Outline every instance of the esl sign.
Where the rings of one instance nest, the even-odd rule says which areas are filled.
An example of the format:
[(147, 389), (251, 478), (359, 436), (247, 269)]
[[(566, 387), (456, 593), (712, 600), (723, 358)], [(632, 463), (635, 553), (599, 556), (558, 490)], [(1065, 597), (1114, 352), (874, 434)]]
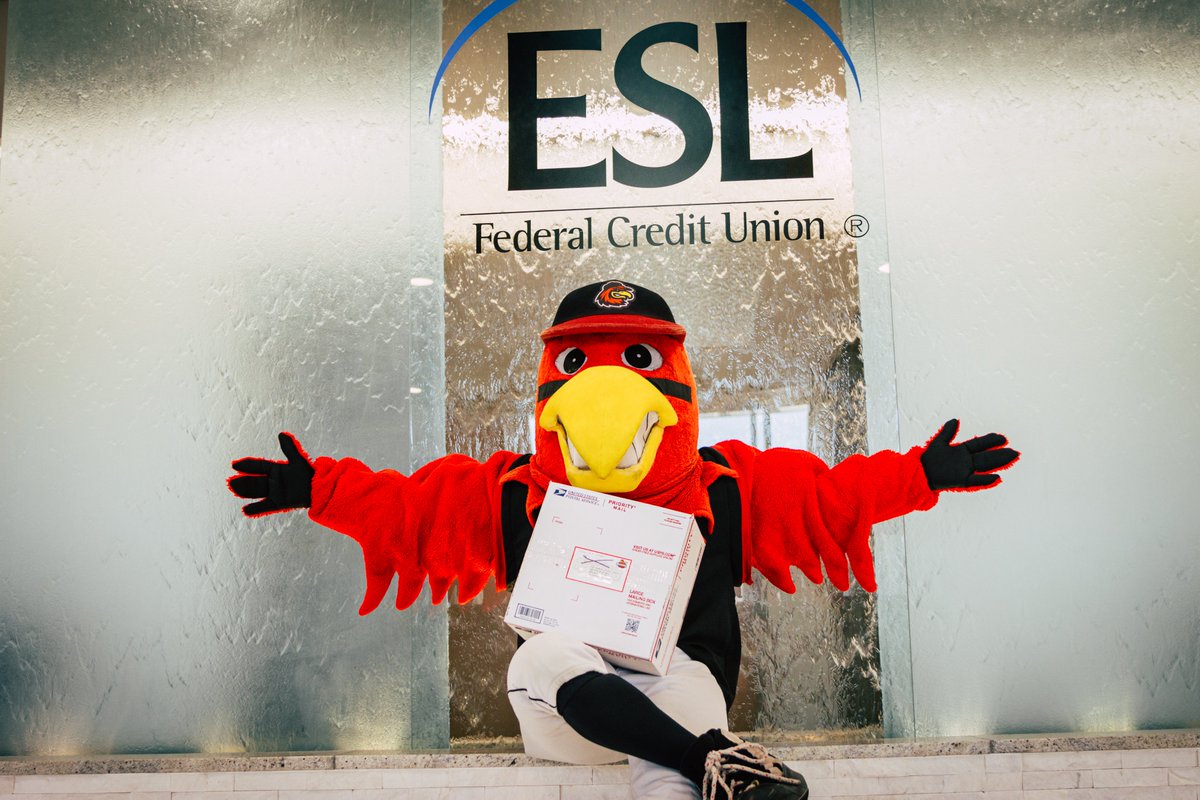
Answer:
[[(511, 327), (511, 319), (539, 318), (537, 309), (560, 292), (602, 277), (621, 276), (655, 286), (682, 272), (722, 287), (803, 300), (836, 286), (854, 292), (854, 241), (843, 231), (853, 212), (848, 105), (857, 101), (857, 73), (840, 36), (840, 0), (655, 0), (614, 0), (604, 4), (541, 0), (499, 0), (481, 5), (465, 0), (445, 0), (443, 54), (429, 94), (429, 114), (440, 101), (443, 154), (447, 342), (475, 355), (473, 365), (484, 368), (478, 353), (495, 351), (487, 332)], [(727, 311), (733, 341), (751, 334), (750, 302)], [(497, 356), (495, 369), (507, 373), (512, 366)], [(760, 282), (764, 268), (770, 269), (770, 284)]]
[[(537, 153), (537, 119), (586, 115), (585, 96), (542, 98), (537, 97), (537, 65), (539, 51), (601, 51), (602, 30), (586, 29), (508, 34), (508, 189), (514, 190), (605, 186), (608, 165), (603, 161), (576, 167), (539, 168)], [(664, 22), (637, 32), (618, 51), (613, 68), (617, 90), (630, 102), (673, 123), (683, 135), (683, 151), (672, 163), (649, 167), (624, 156), (616, 147), (612, 151), (613, 181), (632, 187), (662, 187), (679, 183), (695, 175), (709, 158), (713, 145), (713, 125), (703, 103), (682, 89), (651, 76), (643, 66), (643, 57), (652, 46), (673, 42), (698, 52), (698, 25), (684, 22)], [(813, 177), (812, 149), (788, 158), (751, 158), (747, 77), (746, 22), (715, 23), (719, 88), (721, 181), (764, 180)]]

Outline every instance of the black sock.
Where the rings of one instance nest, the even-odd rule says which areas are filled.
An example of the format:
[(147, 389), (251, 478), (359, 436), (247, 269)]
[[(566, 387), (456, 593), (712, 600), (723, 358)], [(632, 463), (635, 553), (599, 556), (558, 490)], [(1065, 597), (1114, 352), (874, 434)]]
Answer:
[(702, 783), (705, 771), (705, 765), (708, 753), (714, 750), (722, 750), (736, 745), (724, 736), (720, 729), (711, 729), (697, 738), (692, 746), (685, 753), (679, 764), (678, 769), (683, 776), (700, 786)]
[(556, 700), (558, 712), (572, 729), (589, 741), (610, 749), (673, 769), (678, 769), (697, 738), (659, 708), (643, 693), (618, 675), (589, 672), (568, 681), (560, 688)]

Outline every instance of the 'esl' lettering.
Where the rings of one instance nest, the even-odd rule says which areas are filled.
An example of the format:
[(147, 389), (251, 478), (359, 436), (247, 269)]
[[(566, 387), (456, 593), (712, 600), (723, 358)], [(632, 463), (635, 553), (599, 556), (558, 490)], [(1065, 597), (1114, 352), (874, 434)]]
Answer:
[[(606, 185), (606, 160), (583, 166), (544, 168), (537, 166), (537, 119), (559, 117), (587, 117), (585, 96), (546, 98), (537, 97), (537, 61), (539, 51), (601, 50), (601, 29), (571, 30), (512, 33), (508, 35), (509, 105), (509, 190), (599, 187)], [(680, 129), (684, 138), (684, 150), (672, 164), (648, 167), (630, 160), (613, 147), (613, 180), (624, 185), (644, 188), (668, 186), (686, 180), (701, 169), (711, 153), (714, 135), (708, 115), (700, 101), (682, 90), (648, 75), (642, 66), (642, 56), (654, 45), (665, 43), (681, 44), (698, 53), (698, 27), (692, 23), (670, 22), (653, 25), (632, 36), (620, 50), (613, 66), (616, 88), (631, 102), (664, 118)], [(792, 157), (752, 159), (750, 151), (746, 22), (716, 23), (721, 138), (721, 181), (768, 180), (813, 177), (813, 150)]]

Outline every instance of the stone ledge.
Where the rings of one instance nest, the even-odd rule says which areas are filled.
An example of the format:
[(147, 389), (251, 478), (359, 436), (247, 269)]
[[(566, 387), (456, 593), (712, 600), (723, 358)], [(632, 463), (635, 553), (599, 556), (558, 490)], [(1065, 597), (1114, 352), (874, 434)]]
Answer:
[[(231, 772), (360, 769), (422, 769), (563, 766), (524, 755), (515, 739), (506, 745), (472, 752), (457, 748), (418, 752), (333, 752), (309, 753), (51, 756), (0, 757), (0, 775), (54, 775), (187, 772)], [(1014, 735), (929, 739), (885, 739), (848, 743), (797, 743), (785, 735), (750, 735), (753, 740), (762, 742), (785, 761), (813, 761), (834, 759), (1061, 752), (1190, 748), (1200, 748), (1200, 729), (1086, 734), (1079, 733)]]

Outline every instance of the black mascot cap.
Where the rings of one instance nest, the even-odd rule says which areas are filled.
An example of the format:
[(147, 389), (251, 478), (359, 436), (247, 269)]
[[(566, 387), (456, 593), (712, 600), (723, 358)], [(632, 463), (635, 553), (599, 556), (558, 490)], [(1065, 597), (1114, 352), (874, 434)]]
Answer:
[(551, 327), (541, 333), (541, 337), (546, 343), (555, 338), (576, 334), (593, 333), (655, 333), (673, 336), (681, 340), (685, 337), (685, 329), (677, 324), (665, 300), (655, 292), (633, 284), (617, 280), (608, 280), (587, 285), (572, 291), (560, 303)]

